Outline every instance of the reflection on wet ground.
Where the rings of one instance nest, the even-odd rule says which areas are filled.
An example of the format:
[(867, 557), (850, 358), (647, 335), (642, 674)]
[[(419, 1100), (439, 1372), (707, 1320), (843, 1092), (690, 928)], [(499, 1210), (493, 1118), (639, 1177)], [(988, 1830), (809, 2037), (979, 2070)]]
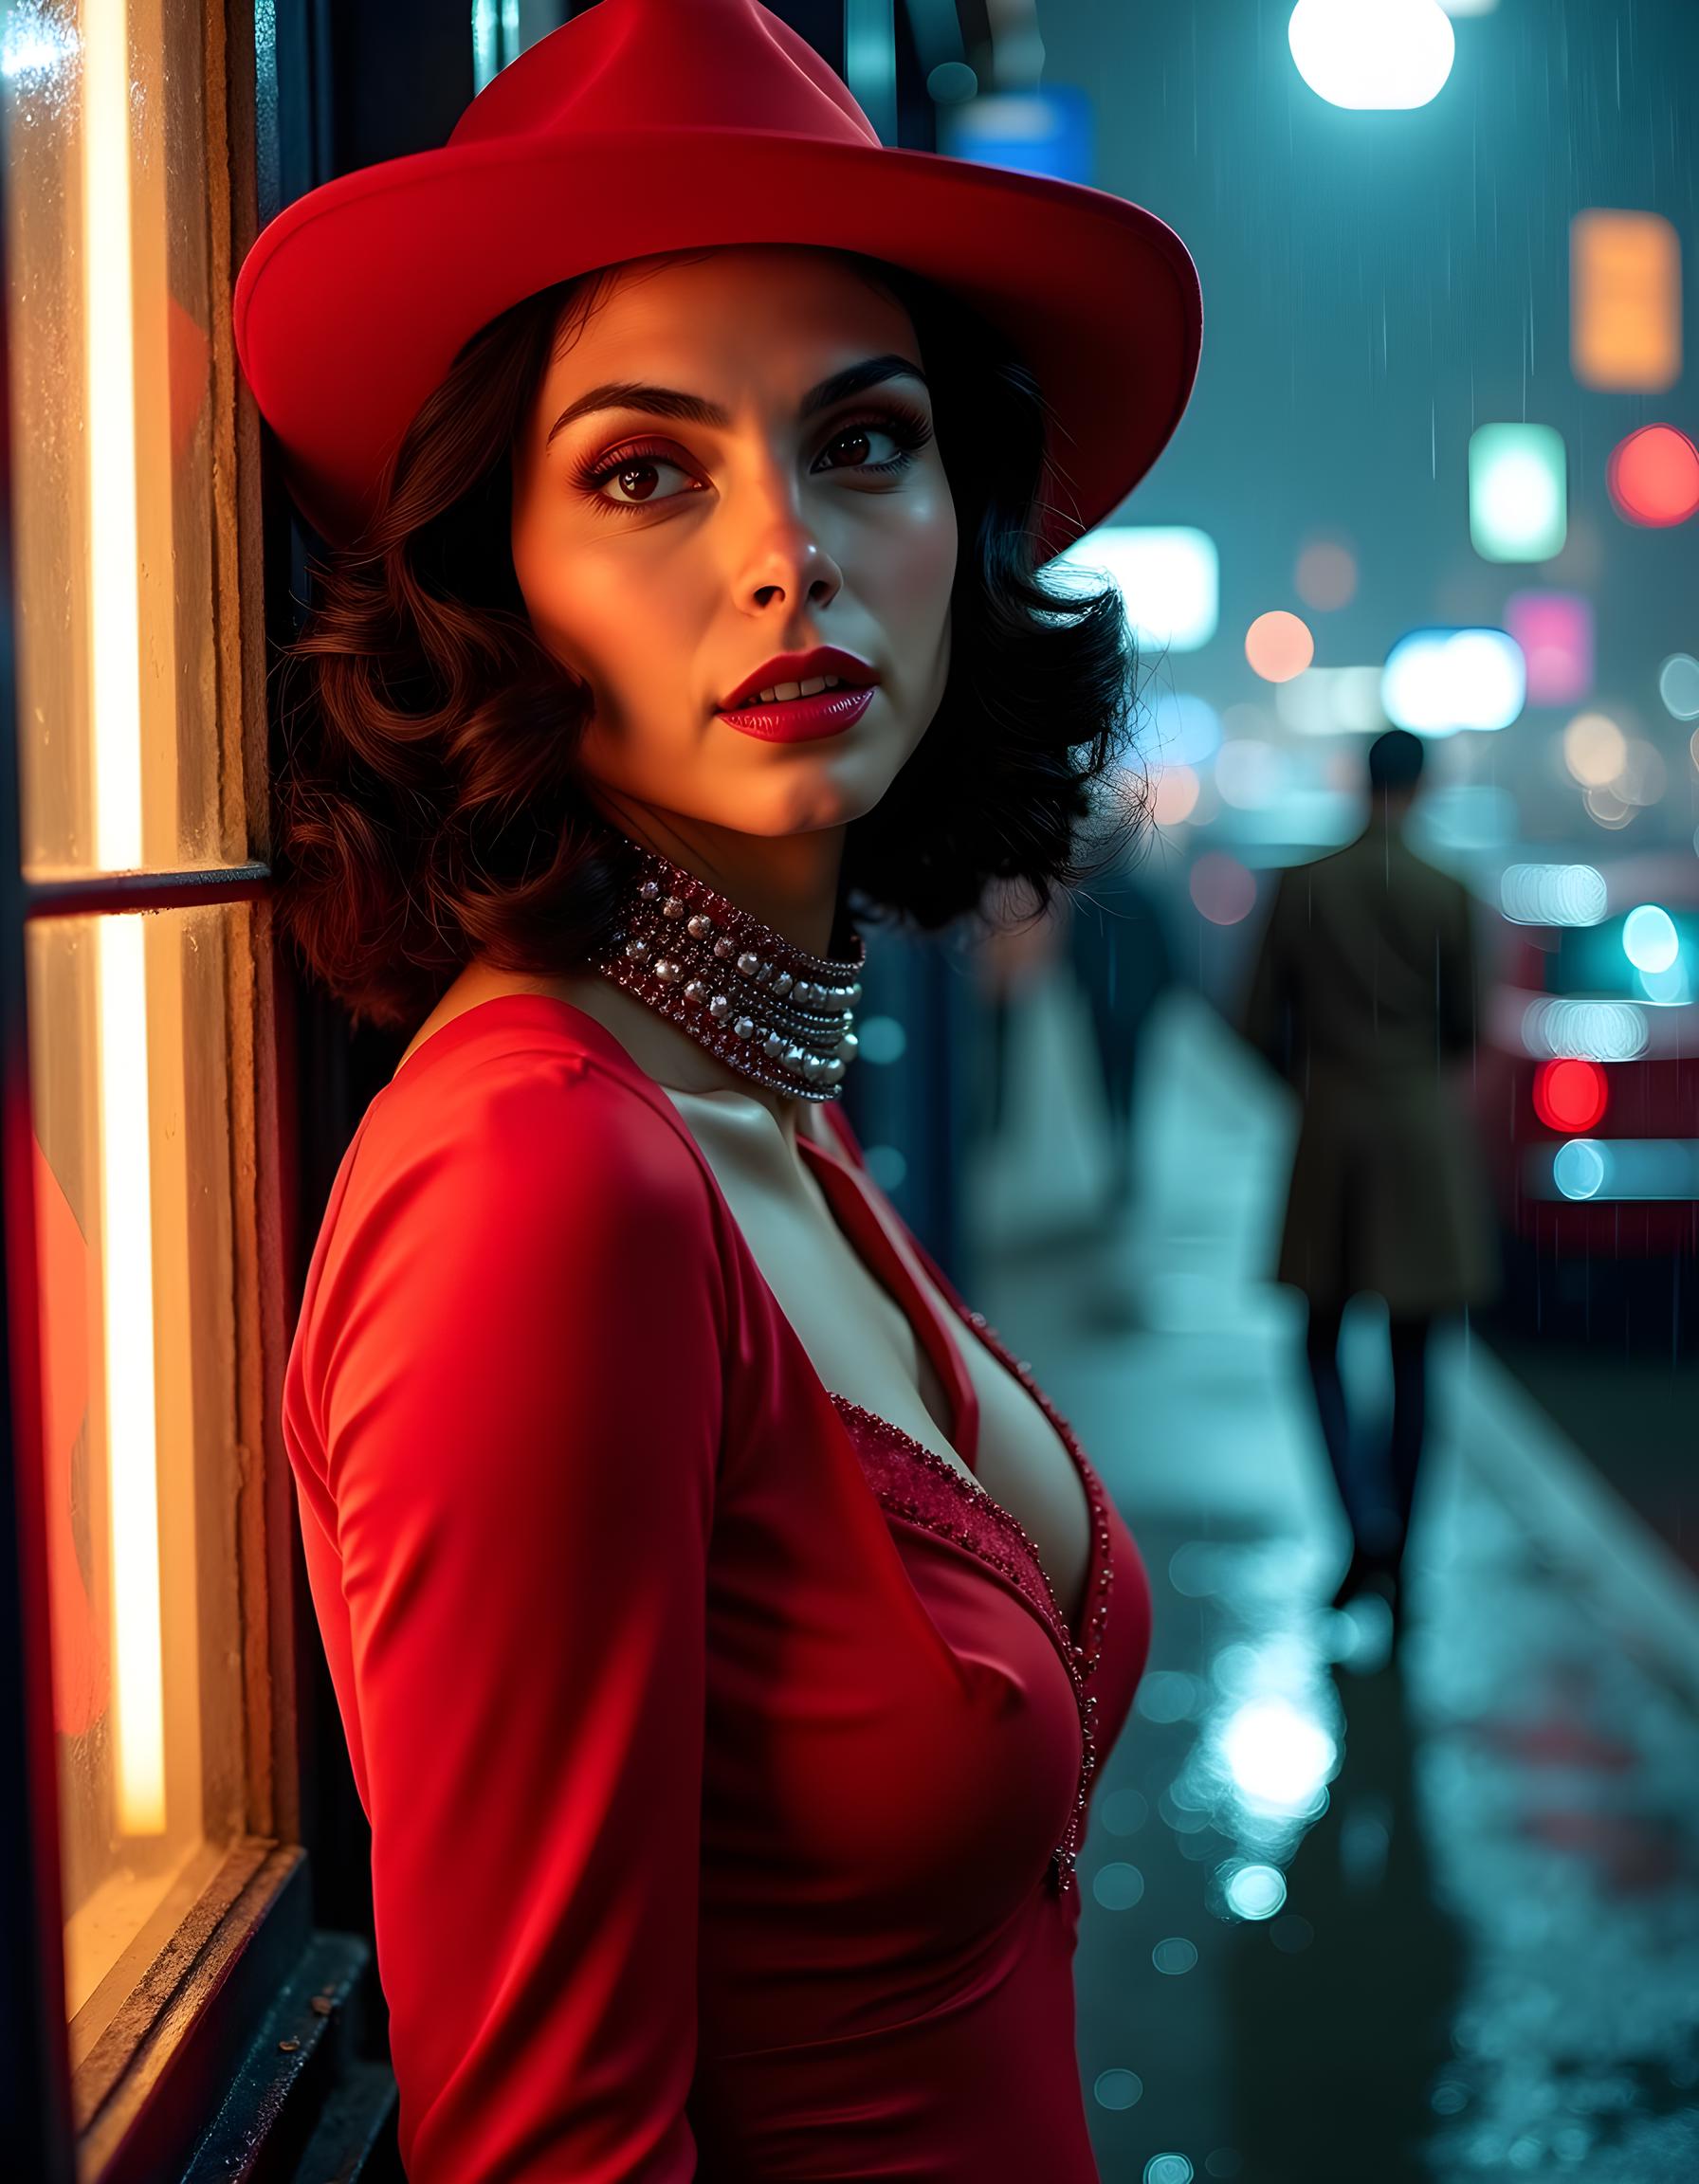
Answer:
[[(1279, 1096), (1193, 997), (1177, 998), (1156, 1022), (1138, 1120), (1140, 1195), (1109, 1227), (1094, 1226), (1098, 1114), (1084, 1092), (1068, 1003), (1051, 993), (1012, 1029), (1014, 1076), (1007, 1139), (976, 1156), (970, 1284), (1078, 1430), (1144, 1551), (1156, 1597), (1153, 1656), (1131, 1720), (1105, 1765), (1079, 1868), (1086, 1902), (1077, 1970), (1081, 2068), (1104, 2184), (1397, 2184), (1504, 2176), (1581, 2176), (1590, 2184), (1689, 2184), (1699, 2175), (1699, 1613), (1670, 1560), (1641, 1559), (1635, 1522), (1573, 1481), (1560, 1441), (1461, 1326), (1436, 1338), (1429, 1431), (1397, 1642), (1380, 1597), (1327, 1607), (1349, 1544), (1309, 1410), (1299, 1300), (1261, 1280), (1278, 1223), (1290, 1126)], [(1375, 1430), (1375, 1327), (1371, 1303), (1346, 1323), (1344, 1371)]]

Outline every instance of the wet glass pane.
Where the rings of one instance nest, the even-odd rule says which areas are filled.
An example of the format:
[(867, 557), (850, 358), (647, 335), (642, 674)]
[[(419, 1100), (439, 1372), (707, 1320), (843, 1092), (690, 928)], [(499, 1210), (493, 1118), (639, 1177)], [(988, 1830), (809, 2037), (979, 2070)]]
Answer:
[(78, 2060), (204, 1885), (241, 1822), (240, 1649), (234, 1580), (237, 1491), (230, 1180), (232, 1155), (224, 994), (230, 954), (247, 947), (246, 908), (218, 906), (148, 916), (39, 919), (27, 928), (35, 1190), (54, 1707), (59, 1762), (67, 1997)]
[(9, 319), (23, 856), (27, 874), (37, 881), (97, 869), (167, 868), (237, 862), (247, 855), (232, 681), (221, 663), (219, 560), (229, 546), (216, 509), (229, 492), (230, 458), (214, 464), (228, 431), (229, 398), (214, 381), (214, 312), (227, 309), (210, 278), (206, 92), (210, 77), (201, 10), (175, 0), (132, 7), (7, 11), (5, 85), (10, 161), (8, 189)]

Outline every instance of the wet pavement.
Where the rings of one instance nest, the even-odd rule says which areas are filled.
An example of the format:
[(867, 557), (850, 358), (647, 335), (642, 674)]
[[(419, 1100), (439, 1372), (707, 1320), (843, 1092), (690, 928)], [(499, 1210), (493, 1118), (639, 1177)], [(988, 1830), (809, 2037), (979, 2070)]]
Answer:
[[(1067, 989), (1044, 989), (1012, 1022), (1009, 1130), (973, 1160), (967, 1286), (1078, 1431), (1145, 1554), (1156, 1603), (1152, 1659), (1132, 1717), (1105, 1765), (1079, 1868), (1085, 1901), (1077, 1975), (1081, 2071), (1104, 2184), (1372, 2184), (1563, 2175), (1598, 2184), (1692, 2184), (1699, 2171), (1699, 1586), (1460, 1321), (1434, 1338), (1428, 1443), (1407, 1557), (1401, 1635), (1379, 1596), (1330, 1609), (1349, 1541), (1318, 1435), (1302, 1356), (1303, 1301), (1269, 1283), (1294, 1119), (1286, 1097), (1193, 994), (1173, 995), (1154, 1023), (1137, 1119), (1136, 1199), (1106, 1223), (1094, 1215), (1106, 1161), (1081, 1019)], [(1384, 1432), (1384, 1321), (1363, 1299), (1346, 1316), (1343, 1369), (1365, 1433)]]

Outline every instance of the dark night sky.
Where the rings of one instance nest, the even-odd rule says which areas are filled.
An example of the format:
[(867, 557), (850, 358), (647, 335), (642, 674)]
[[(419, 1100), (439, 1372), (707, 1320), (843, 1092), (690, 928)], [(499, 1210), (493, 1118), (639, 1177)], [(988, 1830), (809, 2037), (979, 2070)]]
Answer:
[[(1698, 434), (1692, 365), (1699, 9), (1690, 0), (1503, 0), (1494, 13), (1458, 20), (1452, 79), (1430, 105), (1409, 112), (1347, 112), (1322, 101), (1300, 78), (1287, 44), (1289, 0), (1040, 0), (1046, 82), (1086, 86), (1097, 116), (1096, 184), (1147, 206), (1179, 231), (1199, 264), (1206, 321), (1198, 388), (1178, 433), (1121, 519), (1199, 524), (1221, 549), (1221, 630), (1207, 651), (1170, 659), (1172, 681), (1222, 705), (1269, 696), (1243, 661), (1242, 633), (1254, 615), (1276, 606), (1303, 612), (1317, 635), (1317, 665), (1377, 664), (1404, 631), (1426, 621), (1497, 623), (1510, 591), (1553, 582), (1593, 592), (1598, 618), (1598, 703), (1618, 708), (1666, 753), (1672, 785), (1656, 821), (1672, 841), (1691, 833), (1694, 779), (1684, 725), (1665, 713), (1654, 678), (1669, 652), (1699, 649), (1699, 524), (1643, 531), (1618, 519), (1604, 491), (1605, 457), (1626, 431), (1661, 418)], [(1600, 393), (1571, 377), (1568, 340), (1568, 222), (1590, 206), (1658, 211), (1676, 226), (1687, 260), (1683, 377), (1663, 395)], [(1476, 424), (1526, 419), (1556, 426), (1569, 448), (1569, 546), (1554, 562), (1526, 568), (1484, 562), (1468, 537), (1467, 446)], [(1358, 596), (1335, 614), (1310, 612), (1291, 587), (1294, 558), (1307, 536), (1337, 530), (1359, 550)], [(1569, 711), (1525, 713), (1491, 756), (1500, 781), (1533, 764)]]

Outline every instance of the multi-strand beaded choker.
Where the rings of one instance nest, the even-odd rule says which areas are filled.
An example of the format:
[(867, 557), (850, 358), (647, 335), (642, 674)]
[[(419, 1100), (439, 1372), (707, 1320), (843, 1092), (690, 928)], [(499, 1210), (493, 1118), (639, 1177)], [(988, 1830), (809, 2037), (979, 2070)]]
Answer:
[(741, 1073), (776, 1089), (818, 1101), (836, 1099), (858, 1045), (853, 1026), (866, 957), (865, 941), (857, 935), (854, 956), (845, 959), (813, 956), (660, 853), (632, 843), (633, 883), (597, 971), (682, 1028), (700, 1045)]

